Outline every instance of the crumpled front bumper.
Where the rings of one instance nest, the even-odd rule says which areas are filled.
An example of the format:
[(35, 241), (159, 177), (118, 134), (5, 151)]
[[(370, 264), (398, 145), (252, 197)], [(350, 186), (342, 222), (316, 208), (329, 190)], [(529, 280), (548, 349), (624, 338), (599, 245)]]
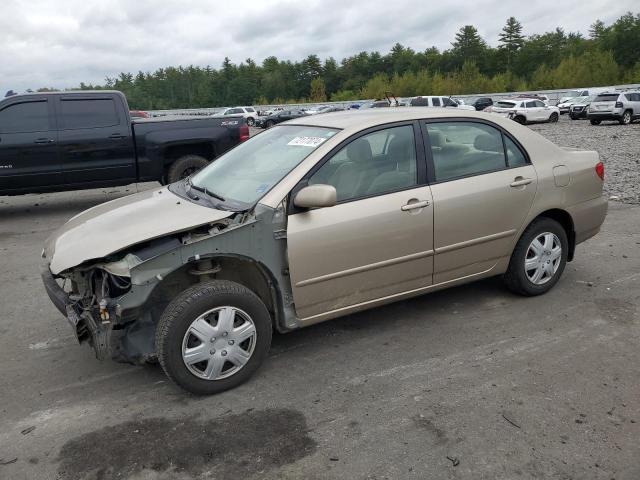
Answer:
[(154, 341), (155, 325), (148, 314), (124, 324), (115, 324), (110, 321), (102, 321), (94, 316), (90, 311), (78, 308), (71, 298), (56, 281), (47, 265), (42, 271), (41, 275), (46, 292), (54, 305), (67, 319), (79, 343), (86, 341), (93, 347), (97, 358), (101, 360), (109, 358), (117, 362), (139, 364), (155, 361), (156, 356)]

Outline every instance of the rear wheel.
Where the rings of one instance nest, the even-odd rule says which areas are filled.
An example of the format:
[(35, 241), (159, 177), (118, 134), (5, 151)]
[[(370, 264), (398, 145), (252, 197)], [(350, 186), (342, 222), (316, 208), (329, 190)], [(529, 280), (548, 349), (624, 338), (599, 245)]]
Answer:
[(169, 168), (167, 174), (167, 179), (168, 183), (173, 183), (183, 179), (205, 167), (209, 163), (207, 159), (198, 155), (187, 155), (177, 159)]
[(526, 296), (533, 296), (545, 293), (557, 283), (565, 267), (568, 253), (568, 244), (567, 235), (563, 227), (556, 221), (549, 218), (541, 217), (533, 221), (522, 235), (513, 252), (508, 269), (503, 278), (508, 289), (515, 293)]
[(255, 121), (254, 118), (250, 117), (246, 120), (248, 126), (253, 126), (255, 125)]
[(631, 116), (631, 111), (628, 110), (624, 112), (622, 117), (619, 122), (619, 123), (623, 125), (627, 125), (631, 123), (632, 115)]
[(266, 128), (270, 128), (274, 126), (275, 124), (276, 123), (272, 120), (268, 120), (266, 123)]
[(551, 114), (549, 118), (549, 122), (552, 123), (558, 122), (558, 114), (554, 112), (554, 113)]
[(591, 125), (600, 125), (601, 121), (602, 120), (591, 119), (590, 121)]
[(243, 383), (253, 374), (267, 357), (271, 342), (272, 328), (269, 312), (261, 300), (251, 291), (239, 284), (228, 281), (218, 280), (193, 286), (182, 293), (168, 305), (159, 322), (156, 332), (156, 346), (160, 363), (168, 377), (179, 386), (192, 393), (202, 395), (218, 393)]

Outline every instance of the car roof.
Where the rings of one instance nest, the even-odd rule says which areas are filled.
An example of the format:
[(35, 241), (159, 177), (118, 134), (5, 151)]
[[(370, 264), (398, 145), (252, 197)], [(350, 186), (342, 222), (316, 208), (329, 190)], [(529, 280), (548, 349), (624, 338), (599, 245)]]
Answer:
[(411, 120), (445, 118), (464, 118), (489, 120), (496, 123), (502, 123), (496, 115), (468, 110), (460, 110), (456, 108), (435, 108), (413, 107), (397, 107), (385, 109), (371, 109), (335, 112), (321, 115), (304, 117), (287, 122), (284, 124), (306, 125), (356, 131), (388, 123)]

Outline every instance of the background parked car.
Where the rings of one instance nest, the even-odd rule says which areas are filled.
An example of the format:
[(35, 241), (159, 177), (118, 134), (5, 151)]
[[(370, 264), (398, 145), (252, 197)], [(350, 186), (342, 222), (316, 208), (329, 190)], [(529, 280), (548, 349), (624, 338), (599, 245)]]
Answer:
[(258, 117), (258, 112), (252, 107), (235, 107), (229, 108), (216, 115), (217, 116), (226, 116), (230, 115), (237, 116), (241, 116), (245, 118), (247, 125), (251, 126), (255, 125), (256, 118)]
[(512, 119), (517, 122), (522, 124), (544, 122), (557, 122), (560, 114), (558, 107), (545, 105), (542, 100), (531, 98), (517, 98), (513, 99), (507, 99), (496, 102), (491, 108), (491, 112), (505, 116)]
[(570, 107), (569, 115), (572, 120), (585, 119), (587, 118), (587, 114), (588, 108), (590, 104), (596, 97), (596, 95), (591, 95), (586, 97), (579, 97), (580, 99)]
[(491, 97), (479, 97), (470, 105), (474, 107), (476, 111), (482, 111), (488, 107), (492, 106), (494, 103)]
[(279, 123), (296, 118), (300, 118), (309, 114), (301, 110), (282, 110), (266, 117), (258, 119), (255, 125), (262, 128), (269, 128)]
[(614, 120), (625, 125), (640, 117), (640, 92), (627, 92), (623, 93), (617, 92), (605, 92), (599, 94), (591, 103), (588, 110), (587, 117), (590, 121), (592, 125), (598, 125), (604, 120)]
[(147, 112), (139, 110), (131, 110), (130, 113), (130, 117), (133, 119), (146, 118), (150, 118), (150, 116)]
[(411, 99), (410, 105), (416, 107), (416, 106), (425, 107), (447, 107), (458, 108), (462, 110), (475, 110), (475, 107), (468, 105), (462, 105), (458, 104), (455, 100), (449, 97), (445, 96), (419, 96)]
[(567, 100), (561, 103), (558, 103), (557, 107), (558, 107), (561, 115), (568, 113), (569, 113), (570, 109), (570, 108), (573, 104), (581, 101), (584, 97), (575, 97)]

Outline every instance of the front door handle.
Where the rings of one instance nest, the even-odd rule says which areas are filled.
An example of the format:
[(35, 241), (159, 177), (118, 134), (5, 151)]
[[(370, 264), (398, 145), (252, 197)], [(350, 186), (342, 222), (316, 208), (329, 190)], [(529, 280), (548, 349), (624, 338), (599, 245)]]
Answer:
[(409, 211), (411, 210), (423, 208), (429, 205), (431, 203), (427, 200), (423, 200), (425, 201), (418, 201), (411, 203), (406, 203), (408, 204), (402, 206), (401, 209), (403, 211)]
[(53, 143), (54, 141), (53, 139), (47, 138), (39, 138), (34, 141), (35, 144), (46, 144)]
[(514, 181), (509, 185), (512, 187), (518, 187), (527, 185), (533, 182), (533, 179), (529, 178), (526, 178), (519, 176), (514, 179)]

